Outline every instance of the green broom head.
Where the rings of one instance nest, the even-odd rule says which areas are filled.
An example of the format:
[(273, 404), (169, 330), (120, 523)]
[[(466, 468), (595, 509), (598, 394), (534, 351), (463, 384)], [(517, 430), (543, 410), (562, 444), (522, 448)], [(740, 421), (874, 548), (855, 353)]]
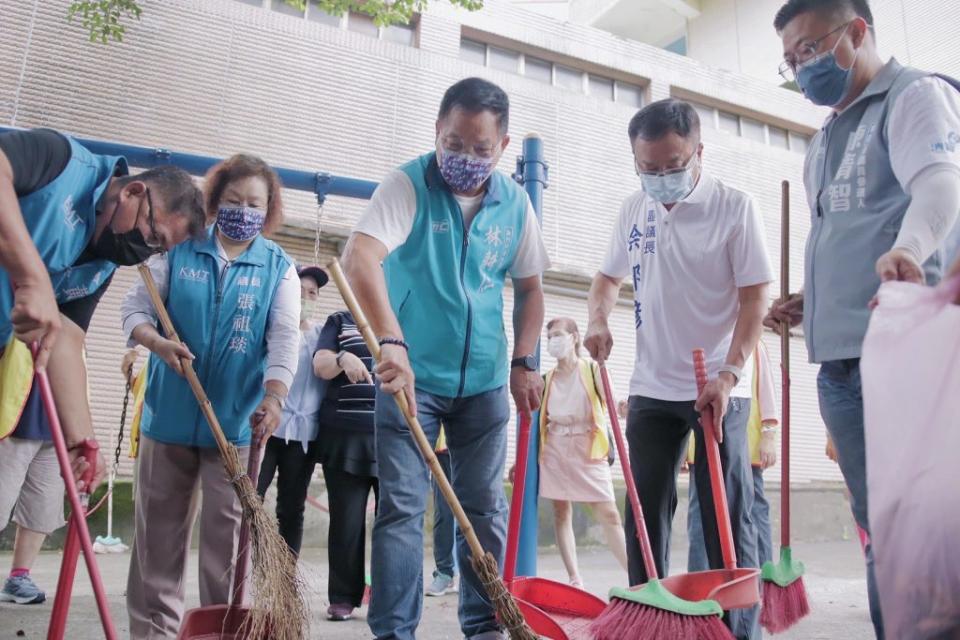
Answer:
[(723, 616), (723, 610), (720, 604), (714, 600), (691, 601), (680, 598), (672, 593), (657, 579), (653, 579), (642, 586), (634, 589), (616, 587), (610, 590), (609, 597), (637, 603), (650, 607), (675, 613), (685, 616)]
[(794, 561), (792, 557), (792, 552), (790, 547), (781, 547), (780, 552), (780, 561), (775, 564), (771, 561), (766, 561), (762, 567), (761, 574), (762, 579), (767, 582), (772, 582), (783, 588), (787, 587), (801, 578), (805, 570), (804, 564), (799, 561)]

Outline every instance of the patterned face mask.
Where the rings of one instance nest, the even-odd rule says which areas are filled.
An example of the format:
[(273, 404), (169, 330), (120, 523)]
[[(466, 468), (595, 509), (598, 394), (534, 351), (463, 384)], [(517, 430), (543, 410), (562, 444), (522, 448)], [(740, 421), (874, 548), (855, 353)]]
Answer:
[(496, 163), (495, 158), (481, 158), (469, 154), (449, 151), (443, 148), (439, 161), (440, 172), (446, 182), (454, 192), (463, 193), (470, 193), (476, 190), (489, 178), (493, 171)]
[(217, 220), (218, 229), (229, 239), (238, 242), (243, 242), (253, 239), (262, 229), (266, 215), (264, 211), (253, 207), (241, 206), (221, 206), (218, 211)]

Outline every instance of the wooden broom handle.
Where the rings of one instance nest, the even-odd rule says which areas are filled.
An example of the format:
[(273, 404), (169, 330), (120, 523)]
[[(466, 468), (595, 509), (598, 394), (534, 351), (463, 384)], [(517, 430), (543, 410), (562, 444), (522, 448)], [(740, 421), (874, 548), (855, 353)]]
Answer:
[[(218, 447), (225, 460), (229, 459), (228, 454), (230, 450), (229, 445), (209, 400), (190, 361), (181, 357), (180, 363), (186, 379), (191, 388), (212, 431)], [(138, 268), (156, 311), (159, 319), (167, 338), (178, 343), (183, 344), (176, 332), (171, 319), (165, 307), (149, 268), (145, 263), (141, 263)]]
[[(429, 467), (447, 503), (451, 509), (474, 557), (480, 559), (485, 553), (473, 528), (442, 468), (417, 418), (411, 414), (406, 394), (401, 390), (393, 395), (401, 410), (422, 455)], [(333, 259), (326, 266), (334, 280), (374, 360), (380, 361), (380, 345), (337, 260)]]

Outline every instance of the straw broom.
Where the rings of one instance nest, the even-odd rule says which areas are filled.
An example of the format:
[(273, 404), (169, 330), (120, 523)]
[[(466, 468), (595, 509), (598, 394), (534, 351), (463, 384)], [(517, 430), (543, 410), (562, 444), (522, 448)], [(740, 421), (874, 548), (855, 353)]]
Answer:
[[(790, 545), (790, 483), (789, 479), (790, 411), (790, 378), (789, 373), (790, 323), (785, 321), (780, 325), (782, 386), (781, 482), (781, 543), (779, 563), (765, 562), (762, 568), (763, 592), (763, 604), (759, 622), (770, 634), (786, 630), (811, 612), (803, 579), (804, 564), (793, 560)], [(781, 300), (786, 300), (789, 295), (789, 181), (782, 181), (781, 270)]]
[[(241, 464), (237, 448), (226, 439), (220, 424), (191, 363), (181, 358), (181, 368), (212, 431), (227, 474), (239, 499), (243, 512), (243, 517), (250, 525), (253, 568), (252, 577), (254, 601), (244, 622), (239, 637), (254, 640), (301, 640), (306, 634), (308, 615), (303, 593), (304, 586), (296, 570), (296, 560), (281, 536), (275, 516), (266, 509)], [(148, 267), (141, 263), (138, 268), (168, 339), (181, 343)]]
[[(526, 623), (516, 602), (503, 583), (496, 560), (492, 554), (484, 551), (470, 522), (442, 469), (433, 449), (416, 417), (411, 415), (406, 396), (402, 390), (393, 395), (400, 408), (416, 443), (456, 520), (460, 531), (464, 536), (471, 550), (471, 565), (483, 584), (499, 619), (512, 640), (537, 640), (537, 636)], [(338, 262), (335, 258), (326, 265), (331, 274), (343, 299), (351, 313), (374, 360), (380, 360), (380, 346)]]

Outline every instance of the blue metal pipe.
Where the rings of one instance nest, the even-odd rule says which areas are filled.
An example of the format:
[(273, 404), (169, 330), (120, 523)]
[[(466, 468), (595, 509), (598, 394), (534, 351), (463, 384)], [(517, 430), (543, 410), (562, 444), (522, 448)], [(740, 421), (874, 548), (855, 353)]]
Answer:
[[(516, 571), (517, 576), (537, 576), (538, 532), (539, 464), (540, 439), (539, 434), (539, 411), (533, 414), (533, 426), (529, 445), (525, 487), (522, 507)], [(523, 142), (523, 155), (517, 158), (517, 170), (514, 177), (526, 190), (542, 227), (542, 217), (543, 190), (548, 187), (548, 168), (544, 156), (542, 139), (536, 134), (528, 134)], [(535, 353), (538, 363), (540, 359), (540, 346), (538, 342)]]
[[(160, 165), (173, 164), (193, 175), (201, 176), (223, 159), (209, 156), (178, 152), (163, 148), (152, 148), (99, 140), (76, 138), (78, 142), (96, 154), (124, 156), (130, 165), (142, 168), (150, 168)], [(328, 195), (364, 199), (369, 199), (377, 186), (376, 182), (334, 175), (323, 172), (313, 172), (281, 167), (274, 167), (286, 188), (315, 193), (321, 202)], [(0, 133), (22, 129), (0, 126)]]

